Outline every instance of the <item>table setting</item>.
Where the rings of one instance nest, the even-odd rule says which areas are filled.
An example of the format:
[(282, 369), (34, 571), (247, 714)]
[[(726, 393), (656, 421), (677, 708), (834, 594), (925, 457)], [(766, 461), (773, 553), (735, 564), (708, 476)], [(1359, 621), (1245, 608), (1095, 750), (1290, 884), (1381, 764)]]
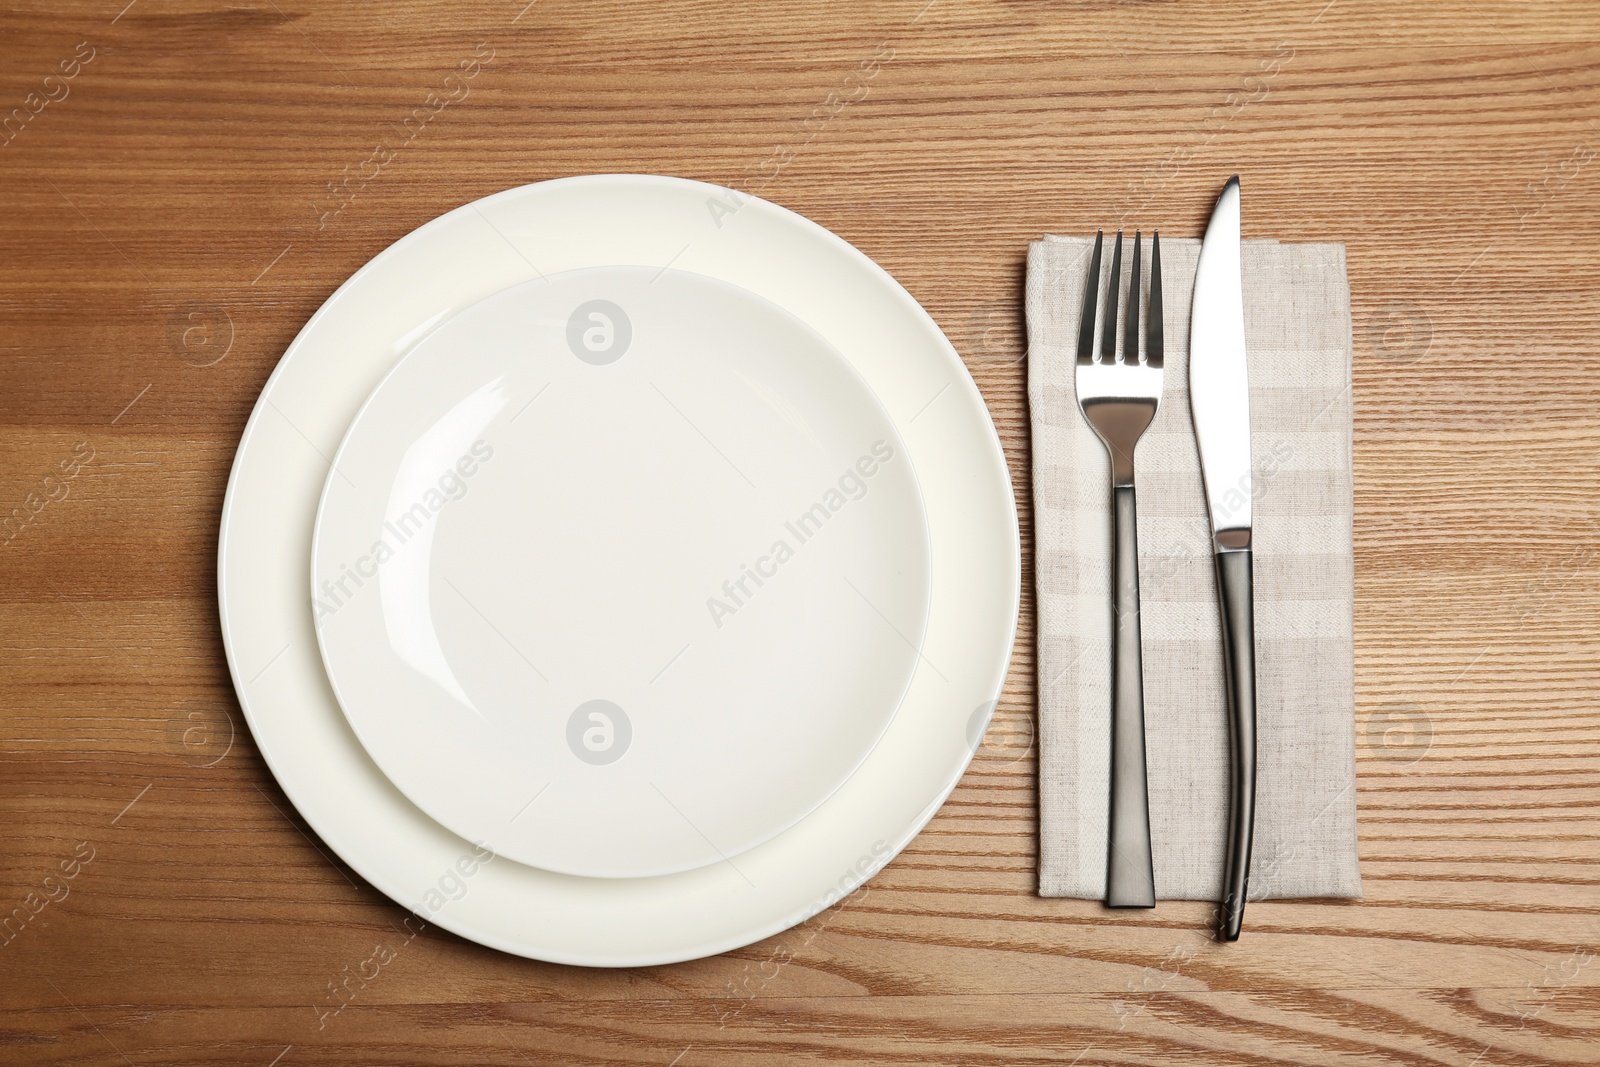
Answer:
[[(460, 207), (393, 244), (342, 285), (295, 339), (264, 388), (235, 457), (218, 540), (219, 614), (241, 708), (274, 776), (309, 825), (357, 872), (418, 917), (493, 948), (555, 962), (617, 967), (677, 962), (744, 946), (810, 918), (889, 864), (935, 814), (981, 742), (1012, 651), (1021, 594), (1020, 530), (1005, 459), (974, 382), (938, 326), (882, 268), (821, 226), (753, 196), (729, 220), (708, 209), (739, 194), (670, 176), (604, 175), (543, 181)], [(1203, 241), (1132, 237), (1124, 272), (1123, 239), (1047, 237), (1033, 245), (1028, 286), (1041, 618), (1041, 893), (1153, 908), (1159, 896), (1218, 900), (1217, 937), (1240, 938), (1254, 860), (1258, 896), (1356, 896), (1350, 610), (1349, 311), (1339, 247), (1242, 243), (1240, 179), (1225, 184)], [(471, 892), (445, 900), (435, 882), (468, 860)], [(294, 436), (342, 439), (289, 463)], [(1134, 490), (1145, 483), (1146, 554), (1140, 559)], [(1255, 506), (1266, 520), (1260, 571), (1253, 568)], [(1190, 547), (1209, 513), (1213, 554)], [(1341, 374), (1345, 389), (1306, 415)], [(1195, 580), (1214, 553), (1215, 586)], [(1084, 449), (1086, 426), (1106, 450)]]

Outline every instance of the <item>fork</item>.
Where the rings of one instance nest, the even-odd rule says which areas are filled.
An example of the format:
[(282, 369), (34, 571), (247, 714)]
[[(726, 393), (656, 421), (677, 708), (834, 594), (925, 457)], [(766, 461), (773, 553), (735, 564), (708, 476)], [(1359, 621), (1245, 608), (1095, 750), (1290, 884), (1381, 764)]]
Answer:
[(1084, 294), (1076, 363), (1076, 390), (1082, 414), (1106, 446), (1110, 457), (1112, 487), (1114, 602), (1112, 697), (1112, 756), (1106, 906), (1120, 908), (1155, 906), (1145, 751), (1134, 469), (1135, 447), (1156, 414), (1162, 390), (1163, 338), (1159, 236), (1153, 233), (1144, 361), (1139, 354), (1140, 233), (1135, 234), (1122, 344), (1117, 346), (1118, 297), (1121, 286), (1122, 233), (1119, 229), (1108, 276), (1098, 361), (1095, 357), (1096, 314), (1101, 278), (1103, 231), (1097, 233)]

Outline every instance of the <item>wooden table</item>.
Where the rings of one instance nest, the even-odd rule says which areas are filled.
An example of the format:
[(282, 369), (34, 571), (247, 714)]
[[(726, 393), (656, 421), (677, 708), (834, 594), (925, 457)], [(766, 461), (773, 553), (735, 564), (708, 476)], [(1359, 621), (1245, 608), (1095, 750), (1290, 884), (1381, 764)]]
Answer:
[[(1600, 11), (1587, 2), (1383, 4), (1367, 0), (1212, 5), (991, 0), (842, 4), (487, 2), (416, 5), (107, 1), (56, 6), (7, 2), (0, 13), (0, 350), (0, 679), (1, 909), (13, 916), (0, 949), (0, 1062), (22, 1064), (1172, 1064), (1592, 1064), (1600, 1061), (1600, 650), (1596, 646), (1600, 252)], [(1224, 177), (1248, 176), (1247, 235), (1348, 243), (1355, 327), (1358, 780), (1365, 901), (1253, 904), (1245, 940), (1224, 948), (1206, 940), (1204, 904), (1170, 903), (1140, 914), (1035, 896), (1032, 604), (1028, 595), (1001, 717), (953, 798), (910, 848), (849, 901), (766, 943), (685, 965), (608, 973), (531, 963), (434, 931), (399, 941), (402, 911), (333, 858), (280, 793), (245, 730), (225, 669), (214, 597), (216, 530), (230, 459), (254, 399), (288, 342), (339, 282), (390, 242), (446, 210), (503, 188), (573, 173), (651, 171), (745, 186), (827, 225), (880, 262), (931, 311), (967, 360), (1006, 442), (1028, 545), (1029, 459), (1020, 296), (1027, 241), (1124, 223), (1196, 235)], [(395, 955), (336, 1015), (333, 989), (383, 945)]]

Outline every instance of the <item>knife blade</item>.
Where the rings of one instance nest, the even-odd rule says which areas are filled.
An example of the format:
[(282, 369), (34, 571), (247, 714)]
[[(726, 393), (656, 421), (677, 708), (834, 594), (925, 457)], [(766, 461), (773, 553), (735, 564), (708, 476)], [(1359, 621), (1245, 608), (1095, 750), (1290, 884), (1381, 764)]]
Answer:
[(1225, 941), (1237, 940), (1242, 928), (1253, 834), (1256, 768), (1256, 741), (1251, 508), (1252, 490), (1248, 387), (1241, 268), (1240, 184), (1237, 174), (1228, 181), (1216, 203), (1201, 246), (1193, 295), (1189, 364), (1189, 382), (1192, 413), (1213, 536), (1222, 632), (1230, 746), (1229, 809), (1219, 935)]

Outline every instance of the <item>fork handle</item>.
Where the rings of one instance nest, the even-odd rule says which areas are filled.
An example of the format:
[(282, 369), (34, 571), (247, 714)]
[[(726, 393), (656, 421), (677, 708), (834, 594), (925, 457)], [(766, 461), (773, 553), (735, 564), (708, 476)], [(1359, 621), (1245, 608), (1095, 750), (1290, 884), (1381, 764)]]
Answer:
[(1224, 941), (1236, 941), (1240, 935), (1247, 893), (1253, 833), (1256, 769), (1256, 714), (1254, 652), (1252, 558), (1250, 548), (1220, 549), (1216, 554), (1229, 717), (1229, 733), (1231, 750), (1227, 836), (1219, 937)]
[(1149, 908), (1155, 905), (1145, 751), (1135, 492), (1132, 484), (1113, 487), (1114, 563), (1114, 610), (1112, 705), (1112, 756), (1106, 906), (1117, 908)]

